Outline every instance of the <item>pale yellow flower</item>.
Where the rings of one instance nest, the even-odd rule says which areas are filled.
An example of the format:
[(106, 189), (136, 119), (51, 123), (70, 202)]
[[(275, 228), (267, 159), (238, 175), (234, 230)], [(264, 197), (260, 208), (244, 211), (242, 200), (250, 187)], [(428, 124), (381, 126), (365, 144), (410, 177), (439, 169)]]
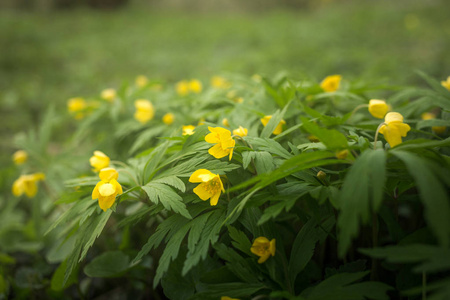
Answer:
[(162, 120), (166, 125), (170, 125), (174, 122), (175, 118), (175, 117), (173, 113), (167, 113), (163, 116)]
[(41, 173), (33, 173), (35, 174), (25, 175), (21, 175), (13, 184), (12, 188), (12, 192), (14, 196), (18, 197), (24, 194), (29, 198), (30, 198), (34, 197), (37, 193), (38, 189), (37, 184), (37, 182), (45, 179), (45, 174)]
[(248, 132), (248, 129), (245, 128), (241, 126), (240, 125), (238, 129), (234, 129), (233, 131), (233, 135), (237, 135), (242, 137), (247, 136)]
[(182, 96), (186, 96), (189, 92), (189, 82), (185, 81), (187, 80), (182, 80), (176, 84), (176, 91), (178, 95)]
[(115, 89), (109, 88), (110, 89), (106, 89), (101, 92), (101, 98), (107, 101), (111, 102), (115, 99), (117, 94)]
[(100, 151), (94, 151), (94, 155), (89, 159), (90, 163), (90, 164), (94, 169), (95, 172), (99, 172), (100, 170), (108, 167), (110, 162), (110, 158), (107, 155)]
[(208, 127), (210, 133), (205, 136), (205, 142), (216, 144), (208, 150), (208, 153), (217, 158), (221, 158), (229, 155), (229, 160), (231, 160), (233, 152), (233, 149), (235, 145), (235, 140), (231, 137), (231, 133), (229, 130), (219, 127)]
[(224, 78), (219, 76), (213, 76), (211, 80), (211, 86), (217, 89), (226, 89), (230, 87), (231, 87), (231, 83)]
[(343, 149), (345, 150), (342, 150), (336, 153), (336, 157), (339, 159), (344, 159), (348, 156), (349, 152), (347, 149)]
[[(283, 130), (283, 125), (287, 123), (283, 120), (281, 120), (272, 133), (275, 135), (276, 135), (280, 134)], [(271, 115), (268, 115), (259, 120), (261, 121), (261, 122), (264, 126), (265, 127), (268, 123), (272, 117)]]
[(22, 150), (17, 150), (13, 155), (13, 160), (16, 165), (20, 165), (24, 163), (28, 160), (28, 153), (26, 151)]
[(105, 168), (100, 171), (99, 176), (101, 181), (97, 183), (92, 193), (92, 200), (98, 199), (99, 207), (104, 211), (110, 208), (114, 204), (116, 196), (122, 194), (123, 192), (122, 186), (117, 182), (118, 177), (118, 173), (115, 169), (111, 168)]
[(192, 79), (189, 83), (189, 91), (191, 91), (198, 94), (199, 93), (202, 91), (202, 84), (199, 80), (195, 79)]
[(227, 127), (229, 127), (229, 125), (230, 127), (229, 122), (227, 118), (223, 118), (222, 120), (222, 124)]
[(213, 173), (206, 169), (199, 169), (194, 172), (189, 178), (189, 182), (194, 183), (200, 183), (193, 191), (204, 201), (210, 199), (210, 205), (217, 205), (221, 192), (225, 191), (221, 180), (219, 175)]
[[(446, 130), (446, 126), (432, 126), (432, 131), (436, 133), (437, 134), (443, 134)], [(421, 116), (422, 119), (425, 120), (435, 119), (436, 117), (437, 116), (433, 113), (427, 112), (425, 114), (424, 112)]]
[(68, 111), (72, 114), (73, 114), (75, 119), (82, 119), (84, 116), (84, 112), (82, 112), (86, 109), (87, 105), (86, 101), (83, 98), (79, 97), (75, 97), (77, 98), (72, 98), (67, 101), (67, 105)]
[(450, 91), (450, 76), (448, 76), (446, 80), (447, 81), (441, 81), (441, 85), (446, 88), (446, 89)]
[(134, 115), (134, 118), (142, 124), (146, 123), (154, 117), (154, 108), (152, 104), (149, 100), (143, 99), (140, 99), (136, 100), (134, 104), (135, 104), (136, 111)]
[(138, 75), (140, 76), (137, 76), (135, 80), (135, 84), (140, 88), (141, 88), (145, 87), (148, 83), (149, 81), (147, 77), (143, 75)]
[(195, 126), (191, 125), (186, 125), (182, 127), (182, 135), (190, 135), (194, 134)]
[(341, 75), (330, 75), (332, 76), (328, 76), (321, 82), (320, 87), (326, 92), (333, 92), (339, 89), (340, 84), (342, 77)]
[(273, 239), (269, 242), (269, 240), (265, 237), (260, 237), (256, 238), (251, 247), (251, 252), (256, 255), (260, 257), (258, 261), (259, 264), (264, 263), (271, 255), (274, 256), (276, 251), (276, 241), (277, 240)]
[(369, 105), (368, 109), (371, 115), (376, 118), (383, 119), (386, 114), (389, 111), (389, 107), (384, 100), (373, 99), (369, 101)]
[(394, 112), (389, 112), (385, 117), (385, 121), (386, 125), (382, 125), (378, 131), (383, 134), (386, 140), (392, 148), (403, 142), (402, 141), (402, 137), (406, 137), (407, 132), (410, 130), (410, 125), (403, 123), (403, 117), (400, 113)]

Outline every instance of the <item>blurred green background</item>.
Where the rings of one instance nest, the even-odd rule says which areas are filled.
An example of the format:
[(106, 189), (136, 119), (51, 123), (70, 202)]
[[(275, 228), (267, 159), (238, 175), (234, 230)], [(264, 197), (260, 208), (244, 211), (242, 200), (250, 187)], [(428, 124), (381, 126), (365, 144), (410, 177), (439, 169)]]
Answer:
[(164, 1), (120, 0), (0, 0), (0, 47), (1, 151), (10, 155), (14, 150), (13, 137), (16, 133), (38, 125), (46, 108), (51, 102), (64, 112), (67, 99), (76, 96), (86, 97), (97, 96), (103, 88), (118, 87), (124, 81), (132, 82), (140, 74), (171, 84), (184, 78), (199, 78), (206, 84), (211, 76), (231, 72), (250, 76), (256, 73), (270, 77), (281, 71), (285, 71), (295, 78), (311, 77), (319, 81), (328, 74), (342, 74), (345, 79), (397, 85), (422, 83), (413, 70), (419, 69), (441, 80), (450, 75), (450, 0), (423, 0), (335, 1), (331, 0), (275, 1), (264, 0), (242, 1), (235, 0), (193, 1), (170, 0)]

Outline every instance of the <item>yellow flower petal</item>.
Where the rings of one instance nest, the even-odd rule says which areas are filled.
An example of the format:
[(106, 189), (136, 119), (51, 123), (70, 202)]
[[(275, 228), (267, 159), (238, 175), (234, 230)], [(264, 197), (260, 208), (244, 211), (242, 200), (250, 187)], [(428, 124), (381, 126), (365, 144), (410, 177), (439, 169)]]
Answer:
[(91, 196), (92, 198), (92, 200), (98, 199), (100, 194), (99, 193), (99, 189), (101, 185), (105, 184), (105, 182), (101, 181), (99, 182), (98, 182), (94, 188)]
[(236, 135), (237, 135), (242, 137), (247, 136), (248, 132), (248, 129), (244, 128), (241, 126), (240, 125), (238, 129), (233, 130), (233, 134)]
[(340, 84), (342, 77), (341, 75), (330, 75), (332, 76), (328, 76), (321, 82), (320, 87), (326, 92), (333, 92), (339, 89)]
[(118, 179), (118, 172), (113, 168), (105, 168), (101, 170), (99, 174), (100, 179), (105, 182), (109, 182), (113, 179)]
[(167, 125), (171, 125), (174, 121), (175, 117), (174, 114), (170, 113), (168, 113), (164, 115), (162, 119), (165, 124)]
[(99, 187), (99, 192), (100, 196), (105, 197), (112, 196), (110, 195), (116, 194), (116, 190), (115, 185), (114, 185), (110, 183), (105, 183)]
[(190, 135), (194, 134), (194, 132), (195, 126), (191, 125), (187, 125), (182, 127), (182, 135)]
[(375, 117), (376, 118), (383, 119), (386, 114), (389, 110), (389, 107), (384, 100), (373, 99), (369, 101), (369, 105), (368, 109), (371, 115)]
[(100, 151), (94, 151), (94, 156), (93, 156), (89, 159), (90, 163), (90, 164), (94, 169), (95, 172), (99, 172), (101, 169), (106, 168), (108, 167), (110, 162), (110, 158), (102, 152)]
[(107, 89), (106, 89), (101, 92), (101, 98), (107, 101), (112, 102), (116, 97), (116, 90), (111, 88)]
[(13, 155), (13, 160), (16, 165), (20, 165), (26, 162), (28, 158), (28, 153), (26, 151), (22, 150), (17, 150)]
[(201, 200), (205, 201), (209, 199), (212, 195), (210, 193), (206, 188), (206, 183), (202, 183), (193, 189), (193, 190), (196, 195), (200, 197)]
[(192, 79), (188, 84), (190, 92), (191, 91), (195, 93), (200, 93), (202, 90), (202, 84), (199, 80), (195, 79)]
[(115, 202), (116, 193), (112, 195), (106, 197), (100, 196), (99, 195), (98, 201), (100, 208), (104, 211), (105, 211), (111, 207)]

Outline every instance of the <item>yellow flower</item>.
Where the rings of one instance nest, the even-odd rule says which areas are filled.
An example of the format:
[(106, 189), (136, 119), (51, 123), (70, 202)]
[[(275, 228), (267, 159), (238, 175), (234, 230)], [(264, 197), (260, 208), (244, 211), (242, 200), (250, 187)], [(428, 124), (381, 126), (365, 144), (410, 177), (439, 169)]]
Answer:
[(406, 137), (407, 132), (410, 130), (410, 125), (403, 123), (403, 117), (400, 113), (394, 112), (389, 112), (385, 117), (385, 121), (386, 125), (382, 125), (378, 131), (383, 134), (386, 140), (390, 145), (392, 147), (394, 147), (402, 142), (401, 137)]
[[(446, 130), (446, 126), (433, 126), (431, 130), (437, 134), (443, 134)], [(435, 119), (436, 117), (436, 115), (432, 113), (426, 112), (427, 113), (423, 113), (421, 116), (422, 119), (425, 120)]]
[(320, 87), (326, 92), (333, 92), (339, 89), (340, 82), (342, 78), (341, 75), (330, 75), (332, 76), (328, 76), (321, 82)]
[(45, 179), (45, 174), (41, 173), (33, 173), (35, 174), (25, 175), (21, 175), (13, 184), (12, 188), (12, 192), (14, 196), (18, 197), (25, 193), (27, 197), (31, 198), (35, 196), (36, 195), (38, 190), (37, 187), (37, 182)]
[(189, 90), (195, 93), (200, 93), (202, 90), (202, 84), (199, 80), (195, 79), (192, 79), (189, 83)]
[(237, 298), (232, 298), (227, 296), (222, 296), (220, 300), (241, 300)]
[(227, 118), (223, 118), (222, 120), (222, 124), (225, 126), (229, 127), (229, 125), (230, 127), (229, 122)]
[(17, 150), (13, 155), (13, 160), (16, 165), (20, 165), (26, 162), (28, 158), (28, 153), (26, 151), (22, 150)]
[(373, 99), (369, 101), (369, 107), (368, 109), (371, 115), (376, 118), (383, 119), (386, 114), (389, 110), (389, 107), (384, 100)]
[(192, 191), (197, 195), (204, 201), (210, 199), (210, 205), (217, 205), (221, 192), (224, 192), (223, 184), (218, 174), (214, 174), (208, 170), (204, 169), (199, 169), (194, 172), (189, 178), (189, 182), (194, 183), (201, 183)]
[(167, 125), (171, 125), (174, 121), (175, 117), (174, 114), (170, 113), (167, 113), (163, 116), (162, 121)]
[(194, 134), (194, 132), (195, 126), (191, 125), (186, 125), (182, 127), (182, 135), (190, 135)]
[(136, 100), (134, 104), (135, 104), (136, 111), (134, 115), (134, 118), (142, 124), (146, 123), (154, 117), (154, 108), (152, 104), (149, 100), (143, 99), (140, 99)]
[(123, 193), (122, 187), (117, 181), (118, 177), (118, 173), (115, 169), (111, 168), (105, 168), (100, 171), (99, 176), (101, 181), (97, 183), (92, 193), (92, 200), (98, 199), (99, 206), (104, 212), (108, 209), (114, 204), (116, 196)]
[(186, 81), (185, 80), (178, 82), (176, 85), (176, 92), (181, 96), (186, 96), (189, 92), (189, 83)]
[(198, 123), (198, 126), (203, 125), (204, 125), (205, 121), (205, 119), (203, 118), (201, 118)]
[(274, 256), (275, 255), (276, 247), (276, 241), (277, 240), (273, 239), (269, 242), (269, 240), (265, 237), (260, 237), (256, 238), (251, 247), (251, 252), (256, 255), (260, 257), (258, 261), (259, 264), (264, 263), (270, 256), (270, 255)]
[(116, 97), (116, 90), (111, 88), (107, 89), (106, 89), (101, 92), (101, 98), (107, 101), (112, 102)]
[(241, 126), (240, 125), (238, 129), (234, 129), (233, 131), (233, 135), (237, 135), (242, 137), (247, 136), (248, 132), (248, 129), (245, 128)]
[(446, 81), (441, 81), (441, 85), (446, 88), (446, 89), (450, 91), (450, 76), (448, 76)]
[(73, 114), (74, 114), (75, 119), (82, 119), (84, 116), (83, 110), (85, 110), (87, 106), (86, 102), (83, 98), (79, 97), (75, 98), (73, 98), (69, 99), (67, 103), (68, 111)]
[(218, 76), (213, 76), (211, 80), (211, 84), (214, 88), (219, 89), (226, 89), (230, 87), (231, 87), (231, 83), (226, 80), (225, 78)]
[(100, 151), (94, 151), (94, 156), (93, 156), (89, 159), (90, 163), (90, 164), (94, 169), (95, 172), (99, 172), (100, 170), (108, 167), (110, 162), (110, 158), (102, 152)]
[[(282, 128), (284, 124), (286, 124), (287, 123), (283, 120), (281, 120), (279, 124), (276, 127), (272, 133), (275, 135), (276, 135), (280, 134), (283, 130)], [(267, 115), (261, 119), (261, 121), (264, 126), (265, 127), (268, 123), (272, 117), (271, 115)]]
[(135, 80), (135, 84), (140, 88), (141, 88), (145, 87), (148, 83), (149, 81), (147, 77), (143, 75), (138, 75), (140, 76), (137, 76)]
[(258, 74), (253, 74), (255, 75), (252, 75), (251, 79), (256, 82), (259, 83), (262, 81), (262, 76)]
[(336, 157), (339, 159), (345, 159), (348, 155), (349, 151), (346, 149), (343, 150), (336, 153)]
[(233, 149), (235, 145), (235, 140), (231, 137), (231, 133), (229, 130), (219, 127), (208, 127), (210, 133), (205, 136), (205, 141), (209, 143), (215, 143), (215, 145), (208, 150), (208, 153), (217, 158), (221, 158), (229, 155), (229, 160), (231, 160), (233, 152)]

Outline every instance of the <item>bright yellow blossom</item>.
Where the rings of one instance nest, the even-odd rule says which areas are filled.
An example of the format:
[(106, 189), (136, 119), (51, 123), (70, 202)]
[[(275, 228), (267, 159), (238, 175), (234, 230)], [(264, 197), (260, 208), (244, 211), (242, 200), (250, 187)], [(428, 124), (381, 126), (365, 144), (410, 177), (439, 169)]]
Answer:
[(182, 96), (186, 96), (189, 92), (189, 82), (185, 81), (187, 80), (182, 80), (176, 84), (176, 91), (178, 95)]
[(175, 117), (173, 113), (167, 113), (163, 116), (162, 121), (167, 125), (171, 125), (174, 121)]
[(208, 153), (216, 158), (220, 158), (224, 157), (228, 155), (230, 161), (233, 153), (233, 149), (235, 145), (235, 140), (231, 137), (231, 133), (229, 130), (219, 127), (208, 127), (210, 133), (205, 136), (205, 142), (212, 143), (216, 144), (208, 150)]
[(402, 137), (406, 137), (407, 132), (410, 130), (410, 125), (403, 123), (403, 117), (400, 113), (394, 112), (389, 112), (385, 117), (385, 124), (380, 127), (379, 132), (383, 134), (386, 140), (392, 148), (403, 142), (402, 141)]
[(134, 115), (134, 118), (142, 124), (146, 123), (154, 117), (154, 108), (152, 104), (149, 100), (143, 99), (140, 99), (136, 100), (134, 104), (135, 104), (136, 111)]
[(76, 97), (78, 98), (73, 98), (69, 99), (67, 103), (68, 111), (72, 114), (74, 115), (75, 119), (81, 119), (85, 116), (84, 115), (83, 111), (86, 109), (87, 105), (86, 101), (82, 98), (80, 97)]
[(211, 80), (211, 84), (214, 88), (219, 89), (226, 89), (230, 87), (231, 87), (231, 83), (224, 78), (219, 76), (213, 76)]
[(321, 82), (320, 87), (326, 92), (333, 92), (339, 89), (341, 78), (342, 80), (342, 76), (340, 75), (330, 75), (332, 76), (328, 76)]
[(448, 76), (446, 80), (447, 81), (441, 81), (441, 85), (446, 88), (446, 89), (450, 91), (450, 76)]
[(110, 89), (106, 89), (101, 92), (101, 98), (107, 101), (111, 102), (115, 99), (117, 94), (115, 89), (109, 88)]
[(227, 296), (222, 296), (220, 300), (241, 300), (237, 298), (232, 298)]
[[(281, 120), (279, 124), (276, 127), (272, 133), (275, 135), (276, 135), (280, 134), (283, 130), (283, 125), (287, 123), (283, 120)], [(260, 119), (262, 123), (264, 126), (265, 127), (268, 123), (272, 117), (271, 115), (268, 115)]]
[[(446, 130), (446, 126), (433, 126), (431, 130), (437, 134), (443, 134)], [(421, 116), (422, 119), (425, 120), (435, 119), (436, 117), (437, 116), (433, 113), (427, 112), (425, 114), (424, 112)]]
[(191, 125), (186, 125), (182, 127), (182, 135), (190, 135), (194, 134), (195, 126)]
[(229, 122), (227, 118), (223, 118), (222, 120), (222, 124), (227, 127), (229, 127), (229, 125), (230, 127)]
[(195, 79), (192, 79), (189, 83), (189, 91), (191, 91), (198, 94), (199, 93), (202, 91), (202, 84), (199, 80)]
[(37, 188), (37, 182), (45, 179), (45, 174), (41, 173), (33, 173), (35, 174), (25, 175), (21, 175), (13, 184), (12, 188), (12, 192), (14, 196), (18, 197), (25, 193), (28, 198), (30, 198), (34, 197), (37, 193), (38, 189)]
[(275, 255), (276, 247), (276, 241), (277, 240), (273, 239), (269, 242), (269, 240), (265, 237), (259, 237), (254, 240), (253, 244), (250, 249), (252, 253), (260, 257), (258, 261), (259, 264), (264, 263), (270, 256), (270, 255), (274, 256)]
[(145, 87), (148, 83), (149, 81), (147, 77), (143, 75), (138, 75), (140, 76), (137, 76), (135, 80), (135, 84), (140, 88), (141, 88)]
[(100, 170), (108, 167), (110, 162), (110, 158), (107, 155), (100, 151), (94, 151), (94, 155), (89, 159), (90, 163), (90, 164), (94, 169), (95, 172), (99, 172)]
[(241, 126), (240, 125), (238, 129), (234, 129), (233, 131), (233, 135), (237, 135), (242, 137), (247, 136), (248, 132), (248, 129), (245, 128)]
[(115, 169), (111, 168), (105, 168), (100, 171), (99, 176), (101, 181), (97, 183), (92, 193), (92, 200), (98, 199), (99, 206), (104, 212), (108, 209), (114, 204), (116, 196), (123, 193), (122, 187), (117, 181), (118, 177), (118, 173)]
[(20, 165), (26, 162), (28, 158), (28, 153), (26, 151), (22, 150), (17, 150), (13, 155), (13, 160), (16, 165)]
[(373, 99), (369, 101), (369, 105), (368, 109), (371, 115), (376, 118), (383, 119), (386, 114), (389, 111), (389, 107), (384, 100)]
[(204, 201), (210, 199), (210, 205), (217, 205), (221, 192), (224, 192), (224, 187), (219, 175), (213, 173), (206, 169), (199, 169), (194, 172), (189, 178), (189, 182), (194, 183), (200, 183), (193, 191)]

